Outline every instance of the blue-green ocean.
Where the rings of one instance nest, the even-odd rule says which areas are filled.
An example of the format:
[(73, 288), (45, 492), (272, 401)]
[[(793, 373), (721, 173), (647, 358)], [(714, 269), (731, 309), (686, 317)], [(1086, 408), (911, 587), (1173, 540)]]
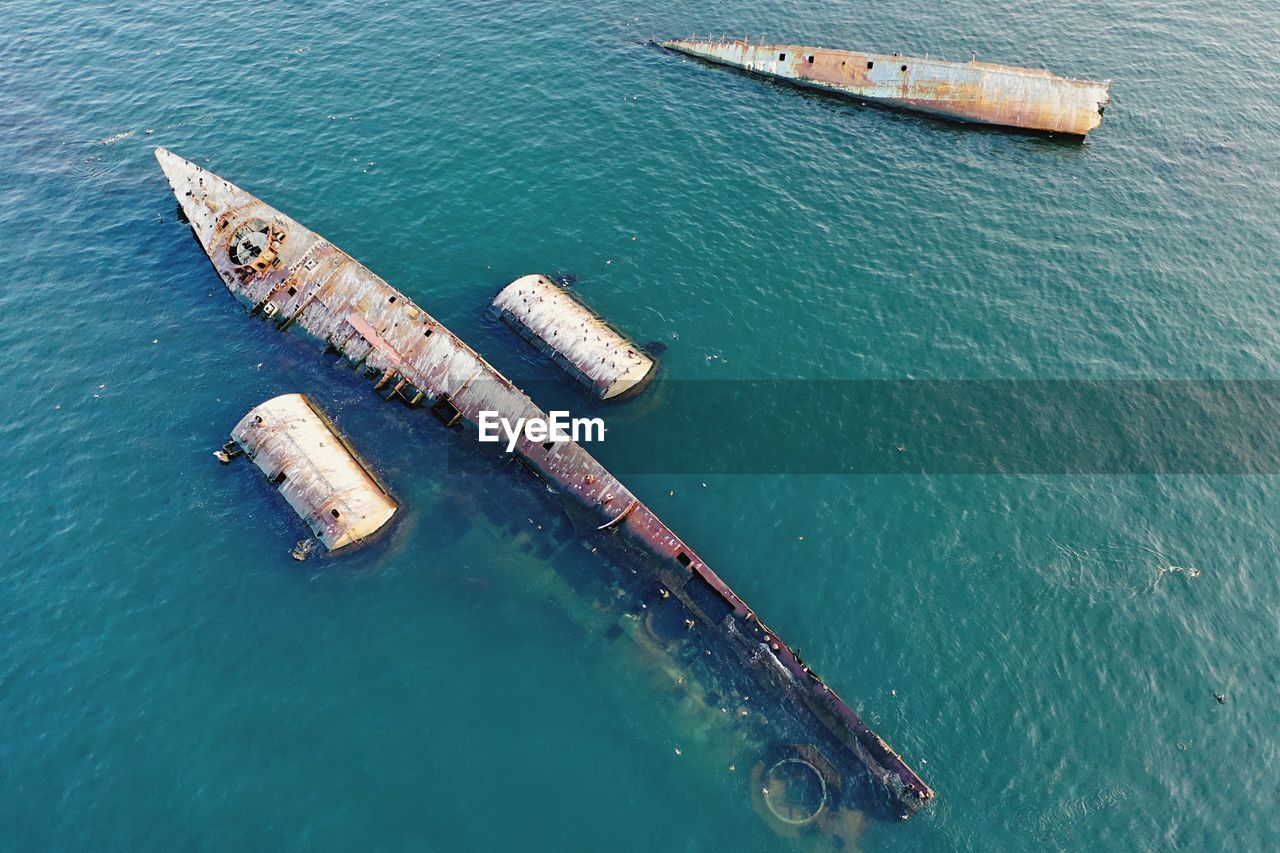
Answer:
[[(688, 2), (485, 0), (474, 2), (44, 2), (0, 2), (6, 36), (0, 44), (0, 519), (0, 848), (7, 850), (761, 851), (825, 849), (822, 840), (774, 835), (750, 804), (751, 745), (600, 626), (627, 617), (609, 562), (563, 531), (556, 502), (521, 473), (448, 454), (453, 437), (424, 413), (380, 401), (365, 381), (301, 341), (244, 316), (183, 224), (151, 150), (161, 144), (257, 194), (359, 258), (513, 376), (553, 381), (557, 375), (483, 311), (497, 290), (523, 273), (575, 274), (579, 294), (638, 340), (667, 344), (650, 403), (660, 416), (664, 381), (717, 379), (1263, 379), (1280, 377), (1280, 6), (1243, 0)], [(1268, 850), (1280, 846), (1280, 476), (644, 474), (626, 481), (937, 789), (937, 802), (908, 822), (869, 820), (846, 850)], [(1007, 62), (1113, 81), (1113, 104), (1085, 145), (969, 127), (814, 96), (640, 46), (645, 39), (698, 33), (767, 35), (771, 40)], [(250, 406), (285, 391), (305, 391), (327, 410), (403, 502), (393, 529), (368, 548), (297, 564), (287, 552), (306, 530), (252, 466), (220, 467), (211, 455)], [(666, 445), (733, 450), (737, 427), (709, 412), (600, 451), (606, 463), (634, 461)]]

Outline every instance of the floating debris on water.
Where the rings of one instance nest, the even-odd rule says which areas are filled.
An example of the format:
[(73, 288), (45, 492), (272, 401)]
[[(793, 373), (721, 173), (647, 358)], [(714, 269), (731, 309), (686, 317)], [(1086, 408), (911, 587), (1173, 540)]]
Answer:
[(1180, 574), (1190, 579), (1199, 577), (1201, 572), (1198, 568), (1191, 566), (1181, 566), (1175, 565), (1159, 552), (1146, 546), (1139, 546), (1144, 550), (1156, 557), (1160, 562), (1156, 579), (1153, 585), (1158, 585), (1160, 580), (1167, 574)]
[(1184, 567), (1172, 565), (1168, 565), (1160, 567), (1157, 580), (1167, 574), (1174, 573), (1183, 574), (1189, 578), (1194, 578), (1199, 577), (1201, 573), (1199, 569), (1194, 567)]

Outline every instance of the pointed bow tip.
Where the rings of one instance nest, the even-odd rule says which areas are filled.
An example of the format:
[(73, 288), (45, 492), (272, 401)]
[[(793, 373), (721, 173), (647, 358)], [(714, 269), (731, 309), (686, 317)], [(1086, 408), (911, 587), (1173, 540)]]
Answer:
[(154, 148), (154, 155), (158, 161), (164, 166), (182, 166), (194, 169), (200, 168), (195, 163), (161, 146)]
[(172, 170), (176, 167), (185, 162), (184, 160), (162, 146), (159, 146), (154, 149), (153, 153), (157, 161), (166, 175), (170, 175)]
[(192, 177), (201, 171), (197, 165), (163, 147), (157, 147), (153, 153), (162, 170), (176, 191), (178, 182), (190, 181)]

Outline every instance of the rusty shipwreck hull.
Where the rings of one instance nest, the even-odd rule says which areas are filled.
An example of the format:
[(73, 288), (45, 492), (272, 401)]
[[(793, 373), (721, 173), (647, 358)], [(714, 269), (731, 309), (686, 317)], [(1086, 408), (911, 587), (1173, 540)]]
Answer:
[(1057, 76), (1048, 71), (974, 61), (962, 62), (779, 44), (752, 44), (742, 40), (677, 39), (659, 42), (659, 46), (703, 60), (846, 97), (929, 114), (951, 120), (1083, 137), (1101, 123), (1104, 106), (1109, 102), (1109, 81), (1076, 80)]
[[(192, 229), (229, 291), (253, 314), (311, 338), (378, 380), (374, 388), (387, 397), (425, 405), (448, 427), (465, 427), (473, 436), (480, 411), (493, 411), (510, 420), (546, 416), (532, 400), (452, 333), (396, 289), (329, 242), (257, 198), (199, 166), (160, 148), (155, 153)], [(882, 783), (906, 817), (935, 796), (927, 784), (757, 617), (684, 541), (582, 447), (572, 442), (538, 444), (521, 438), (514, 455), (563, 497), (572, 514), (643, 554), (653, 576), (698, 617), (712, 635), (719, 638), (757, 682), (779, 689), (789, 702), (820, 723), (826, 740), (857, 760), (859, 768), (843, 767), (850, 775), (863, 768)]]

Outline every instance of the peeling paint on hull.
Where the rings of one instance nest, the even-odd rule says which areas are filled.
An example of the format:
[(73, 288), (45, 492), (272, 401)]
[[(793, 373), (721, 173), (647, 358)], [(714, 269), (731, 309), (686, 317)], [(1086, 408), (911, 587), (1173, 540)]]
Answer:
[(336, 429), (304, 394), (285, 394), (266, 401), (248, 412), (232, 431), (231, 437), (272, 483), (322, 543), (332, 552), (367, 539), (385, 526), (396, 512), (397, 506), (370, 471), (360, 461)]
[(1047, 71), (975, 61), (965, 62), (856, 52), (804, 46), (751, 44), (738, 40), (707, 41), (690, 39), (662, 41), (659, 46), (703, 60), (843, 96), (920, 112), (952, 120), (1083, 137), (1101, 123), (1104, 106), (1109, 102), (1109, 82), (1066, 79)]
[(602, 399), (613, 399), (636, 391), (650, 376), (654, 363), (641, 349), (566, 291), (544, 276), (534, 274), (521, 277), (502, 290), (491, 303), (491, 311), (568, 373)]
[[(312, 338), (377, 378), (376, 391), (414, 404), (426, 402), (445, 425), (465, 428), (474, 435), (479, 411), (496, 411), (509, 420), (546, 416), (529, 398), (462, 341), (393, 287), (318, 235), (238, 187), (162, 148), (155, 153), (194, 233), (230, 292), (254, 314)], [(688, 607), (757, 682), (777, 692), (789, 708), (821, 724), (822, 739), (839, 753), (830, 757), (850, 779), (864, 769), (882, 784), (905, 817), (923, 806), (935, 795), (925, 782), (830, 689), (672, 530), (576, 442), (541, 444), (521, 438), (514, 455), (563, 497), (571, 514), (643, 555), (654, 580)]]

